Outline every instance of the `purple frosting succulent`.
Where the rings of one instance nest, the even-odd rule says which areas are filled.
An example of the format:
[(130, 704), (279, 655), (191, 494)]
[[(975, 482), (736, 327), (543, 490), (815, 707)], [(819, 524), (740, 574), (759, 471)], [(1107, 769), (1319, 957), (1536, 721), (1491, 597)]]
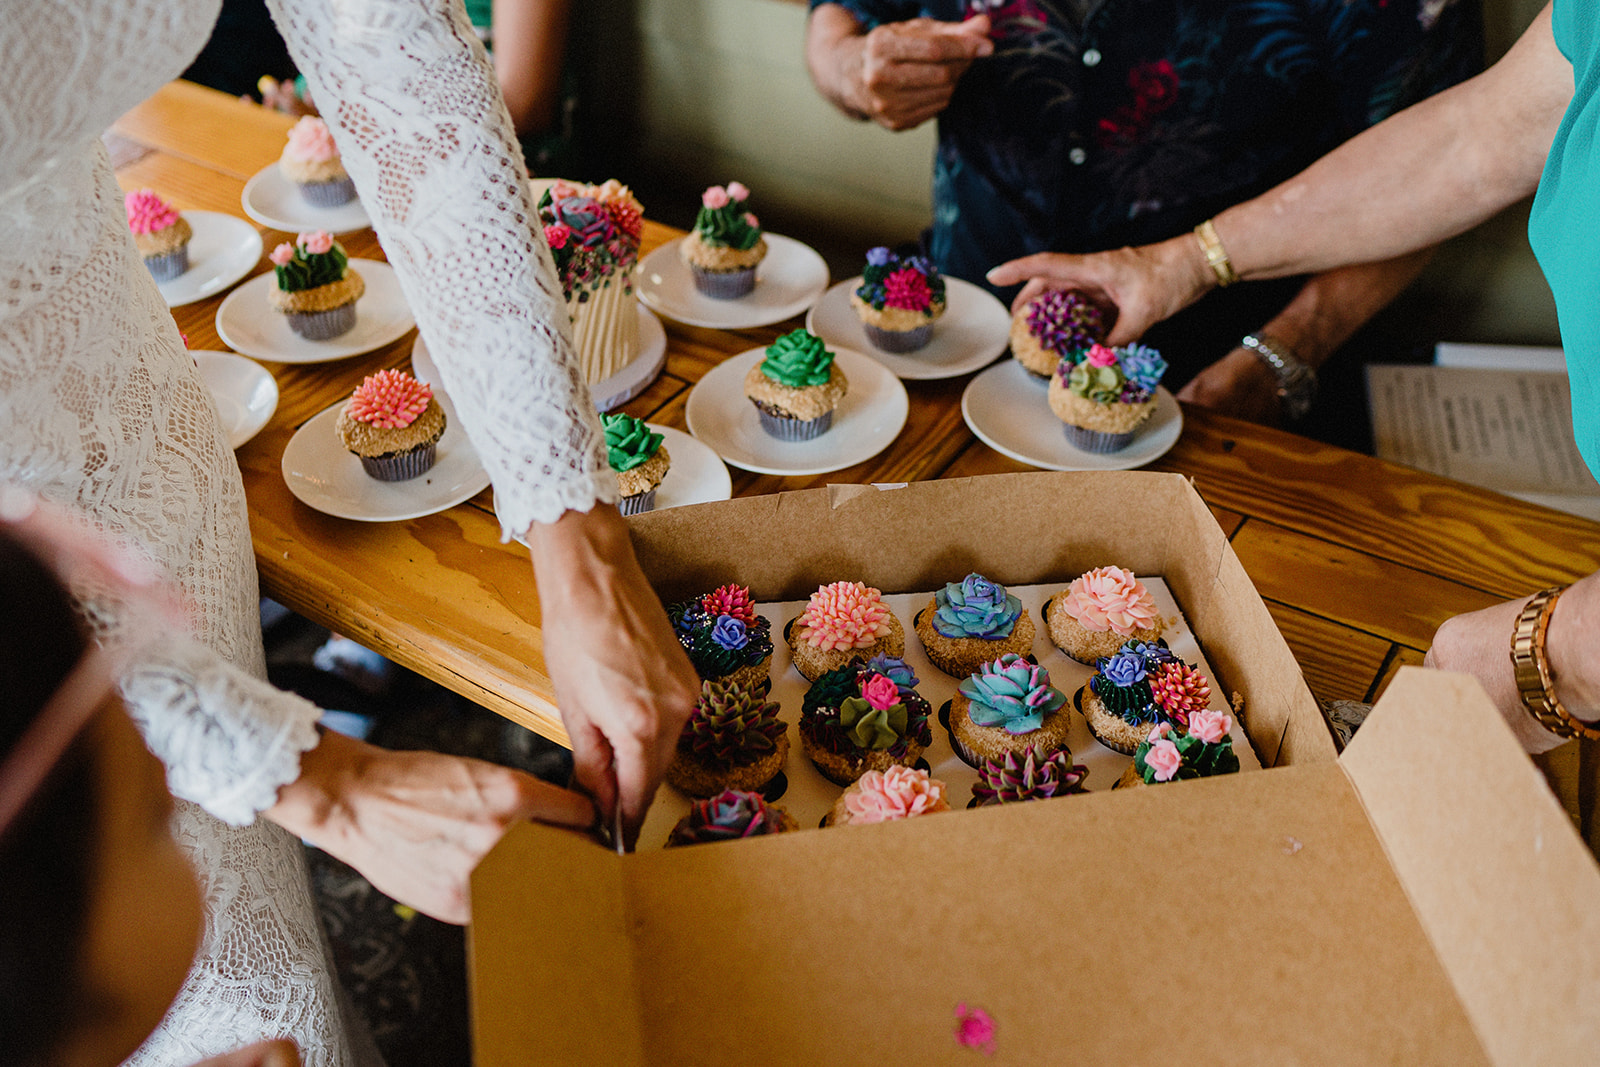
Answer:
[(1120, 688), (1126, 688), (1144, 680), (1146, 676), (1145, 657), (1140, 653), (1129, 651), (1120, 651), (1104, 661), (1101, 672), (1109, 681)]
[(870, 265), (881, 267), (888, 264), (892, 255), (890, 249), (884, 246), (880, 246), (870, 249), (866, 254), (866, 260)]
[(919, 681), (912, 668), (901, 658), (881, 654), (871, 658), (866, 665), (869, 671), (885, 676), (895, 683), (902, 695), (914, 693)]
[(935, 613), (932, 624), (934, 630), (947, 638), (978, 638), (997, 641), (1009, 637), (1021, 613), (1020, 599), (1008, 594), (1004, 587), (976, 573), (971, 573), (960, 583), (949, 583), (935, 594)]
[(749, 640), (745, 624), (740, 620), (728, 615), (720, 615), (713, 627), (711, 634), (713, 641), (723, 649), (736, 650), (744, 648)]
[(1100, 310), (1076, 292), (1065, 290), (1050, 290), (1037, 298), (1028, 306), (1028, 328), (1042, 347), (1069, 358), (1087, 348), (1104, 334), (1104, 325)]
[(1131, 385), (1143, 390), (1146, 396), (1154, 392), (1158, 383), (1168, 368), (1168, 364), (1157, 350), (1141, 344), (1131, 344), (1118, 350), (1122, 370)]
[(688, 815), (672, 830), (669, 845), (685, 845), (763, 835), (781, 831), (781, 820), (758, 794), (729, 789), (709, 799), (694, 802)]
[(1055, 712), (1065, 703), (1065, 695), (1051, 686), (1048, 671), (1015, 654), (1007, 653), (996, 660), (982, 665), (978, 674), (970, 676), (959, 684), (958, 690), (969, 702), (969, 713), (974, 724), (989, 727), (1000, 727), (1013, 735), (1028, 733), (1041, 728), (1045, 715)]

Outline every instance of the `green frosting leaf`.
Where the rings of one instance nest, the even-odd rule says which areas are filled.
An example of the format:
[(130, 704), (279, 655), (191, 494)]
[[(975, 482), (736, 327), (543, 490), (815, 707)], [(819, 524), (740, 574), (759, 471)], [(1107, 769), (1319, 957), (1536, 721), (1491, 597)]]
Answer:
[(803, 388), (823, 385), (828, 382), (834, 357), (820, 338), (801, 327), (782, 336), (766, 350), (766, 357), (760, 367), (765, 376), (791, 388)]
[(761, 229), (750, 225), (744, 217), (747, 212), (743, 202), (732, 202), (721, 208), (710, 208), (702, 206), (698, 211), (693, 228), (705, 244), (717, 247), (730, 247), (743, 252), (751, 248), (761, 239)]
[(620, 473), (642, 465), (655, 455), (664, 439), (663, 435), (651, 431), (643, 421), (623, 413), (602, 415), (608, 455), (608, 461), (612, 469)]
[(1117, 401), (1121, 394), (1125, 383), (1125, 376), (1117, 365), (1094, 367), (1085, 360), (1073, 366), (1067, 381), (1067, 388), (1077, 395), (1099, 403), (1112, 403)]
[(886, 709), (875, 709), (865, 698), (851, 697), (844, 700), (839, 707), (839, 721), (860, 748), (875, 750), (889, 749), (905, 735), (908, 717), (906, 706), (902, 701)]
[(342, 247), (335, 241), (328, 252), (319, 254), (306, 253), (301, 246), (296, 246), (294, 257), (288, 264), (274, 267), (278, 289), (285, 292), (296, 292), (338, 282), (345, 277), (348, 258)]

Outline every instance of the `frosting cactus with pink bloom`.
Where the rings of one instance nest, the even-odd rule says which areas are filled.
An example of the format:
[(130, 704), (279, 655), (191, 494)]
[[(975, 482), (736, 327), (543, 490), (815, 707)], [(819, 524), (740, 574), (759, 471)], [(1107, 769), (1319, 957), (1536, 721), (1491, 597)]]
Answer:
[(342, 247), (326, 230), (299, 234), (294, 244), (281, 244), (274, 249), (270, 257), (275, 269), (277, 288), (283, 292), (299, 292), (338, 282), (345, 278), (349, 258)]
[(765, 666), (773, 651), (769, 621), (757, 612), (747, 587), (728, 583), (703, 596), (669, 605), (668, 614), (681, 643), (702, 679), (724, 679), (735, 676), (749, 686), (765, 692), (770, 685)]
[(729, 789), (709, 798), (693, 802), (689, 813), (672, 830), (667, 843), (667, 847), (673, 847), (738, 839), (785, 832), (799, 828), (781, 808), (770, 805), (756, 793)]
[(1191, 715), (1206, 708), (1210, 695), (1209, 680), (1197, 669), (1180, 661), (1161, 664), (1149, 677), (1152, 700), (1170, 719), (1184, 726), (1189, 723)]
[(695, 219), (693, 231), (706, 246), (746, 251), (754, 247), (762, 236), (758, 221), (744, 206), (750, 191), (741, 183), (734, 181), (725, 186), (711, 186), (702, 193), (702, 204)]
[(1156, 724), (1135, 751), (1133, 770), (1147, 785), (1234, 773), (1240, 769), (1240, 763), (1231, 741), (1232, 717), (1225, 712), (1204, 710), (1193, 713), (1185, 733), (1164, 722)]
[(1066, 696), (1051, 685), (1048, 670), (1018, 655), (1009, 653), (981, 666), (979, 673), (959, 683), (958, 692), (969, 701), (969, 712), (972, 722), (982, 727), (1000, 727), (1013, 736), (1039, 730), (1046, 716), (1058, 711), (1065, 703)]
[(366, 377), (353, 394), (346, 409), (352, 419), (380, 429), (397, 429), (411, 425), (428, 407), (433, 395), (431, 386), (399, 370), (388, 369)]
[(931, 778), (927, 771), (895, 764), (884, 771), (868, 770), (842, 796), (829, 817), (833, 825), (872, 824), (893, 821), (952, 810), (946, 798), (947, 788), (941, 780)]
[(1089, 772), (1085, 766), (1073, 764), (1071, 750), (1064, 749), (1051, 753), (1038, 752), (1030, 744), (1019, 757), (1015, 752), (1007, 752), (1001, 761), (984, 760), (979, 768), (979, 782), (973, 785), (972, 790), (976, 806), (987, 806), (1044, 799), (1087, 791), (1083, 783)]
[(859, 582), (840, 581), (820, 587), (811, 597), (805, 610), (799, 618), (796, 639), (820, 650), (846, 650), (870, 647), (891, 632), (891, 613), (880, 592)]

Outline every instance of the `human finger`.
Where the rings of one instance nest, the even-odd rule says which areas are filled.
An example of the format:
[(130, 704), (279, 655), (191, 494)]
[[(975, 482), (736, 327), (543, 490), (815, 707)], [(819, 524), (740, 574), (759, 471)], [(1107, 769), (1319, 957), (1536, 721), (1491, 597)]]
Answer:
[(612, 773), (613, 755), (611, 745), (602, 731), (585, 717), (576, 713), (568, 713), (563, 715), (572, 747), (574, 764), (573, 781), (577, 789), (589, 797), (602, 822), (610, 819), (618, 798)]
[(300, 1067), (301, 1063), (298, 1049), (293, 1041), (286, 1039), (272, 1039), (195, 1063), (192, 1067)]
[(888, 62), (934, 64), (953, 62), (963, 63), (992, 54), (993, 46), (986, 33), (970, 23), (953, 23), (929, 19), (915, 19), (903, 22), (885, 23), (869, 33), (866, 42), (869, 53)]

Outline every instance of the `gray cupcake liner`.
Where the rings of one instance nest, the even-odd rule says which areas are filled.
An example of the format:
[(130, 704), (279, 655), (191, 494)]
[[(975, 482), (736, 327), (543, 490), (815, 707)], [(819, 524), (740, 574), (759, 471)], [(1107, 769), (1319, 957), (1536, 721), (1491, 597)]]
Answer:
[(756, 267), (751, 267), (728, 271), (713, 271), (691, 264), (691, 272), (696, 288), (700, 293), (716, 299), (734, 299), (747, 295), (753, 290), (756, 280)]
[(915, 351), (925, 346), (930, 339), (934, 328), (934, 322), (930, 321), (910, 331), (897, 331), (889, 330), (867, 323), (862, 324), (868, 340), (876, 347), (886, 352), (901, 353)]
[(355, 198), (355, 188), (352, 180), (346, 178), (321, 182), (295, 183), (301, 195), (308, 203), (318, 207), (336, 207), (344, 204)]
[(156, 282), (164, 282), (176, 279), (189, 269), (188, 245), (186, 244), (176, 250), (162, 255), (145, 257), (144, 262)]
[(771, 436), (779, 440), (794, 441), (810, 440), (819, 436), (831, 427), (834, 413), (832, 409), (816, 419), (805, 420), (776, 416), (757, 405), (762, 429)]
[(388, 482), (405, 481), (423, 474), (434, 466), (437, 456), (437, 441), (413, 449), (374, 457), (359, 456), (363, 469), (373, 479)]
[(645, 492), (622, 497), (618, 504), (619, 513), (625, 516), (640, 514), (652, 511), (655, 507), (657, 494), (657, 489), (653, 488)]
[(1084, 451), (1097, 454), (1105, 454), (1119, 451), (1127, 447), (1136, 435), (1133, 431), (1122, 433), (1110, 433), (1093, 431), (1070, 424), (1065, 424), (1065, 431), (1069, 443)]
[(348, 332), (356, 324), (356, 305), (353, 301), (338, 307), (318, 312), (291, 312), (287, 314), (288, 324), (295, 333), (310, 340), (327, 340)]

